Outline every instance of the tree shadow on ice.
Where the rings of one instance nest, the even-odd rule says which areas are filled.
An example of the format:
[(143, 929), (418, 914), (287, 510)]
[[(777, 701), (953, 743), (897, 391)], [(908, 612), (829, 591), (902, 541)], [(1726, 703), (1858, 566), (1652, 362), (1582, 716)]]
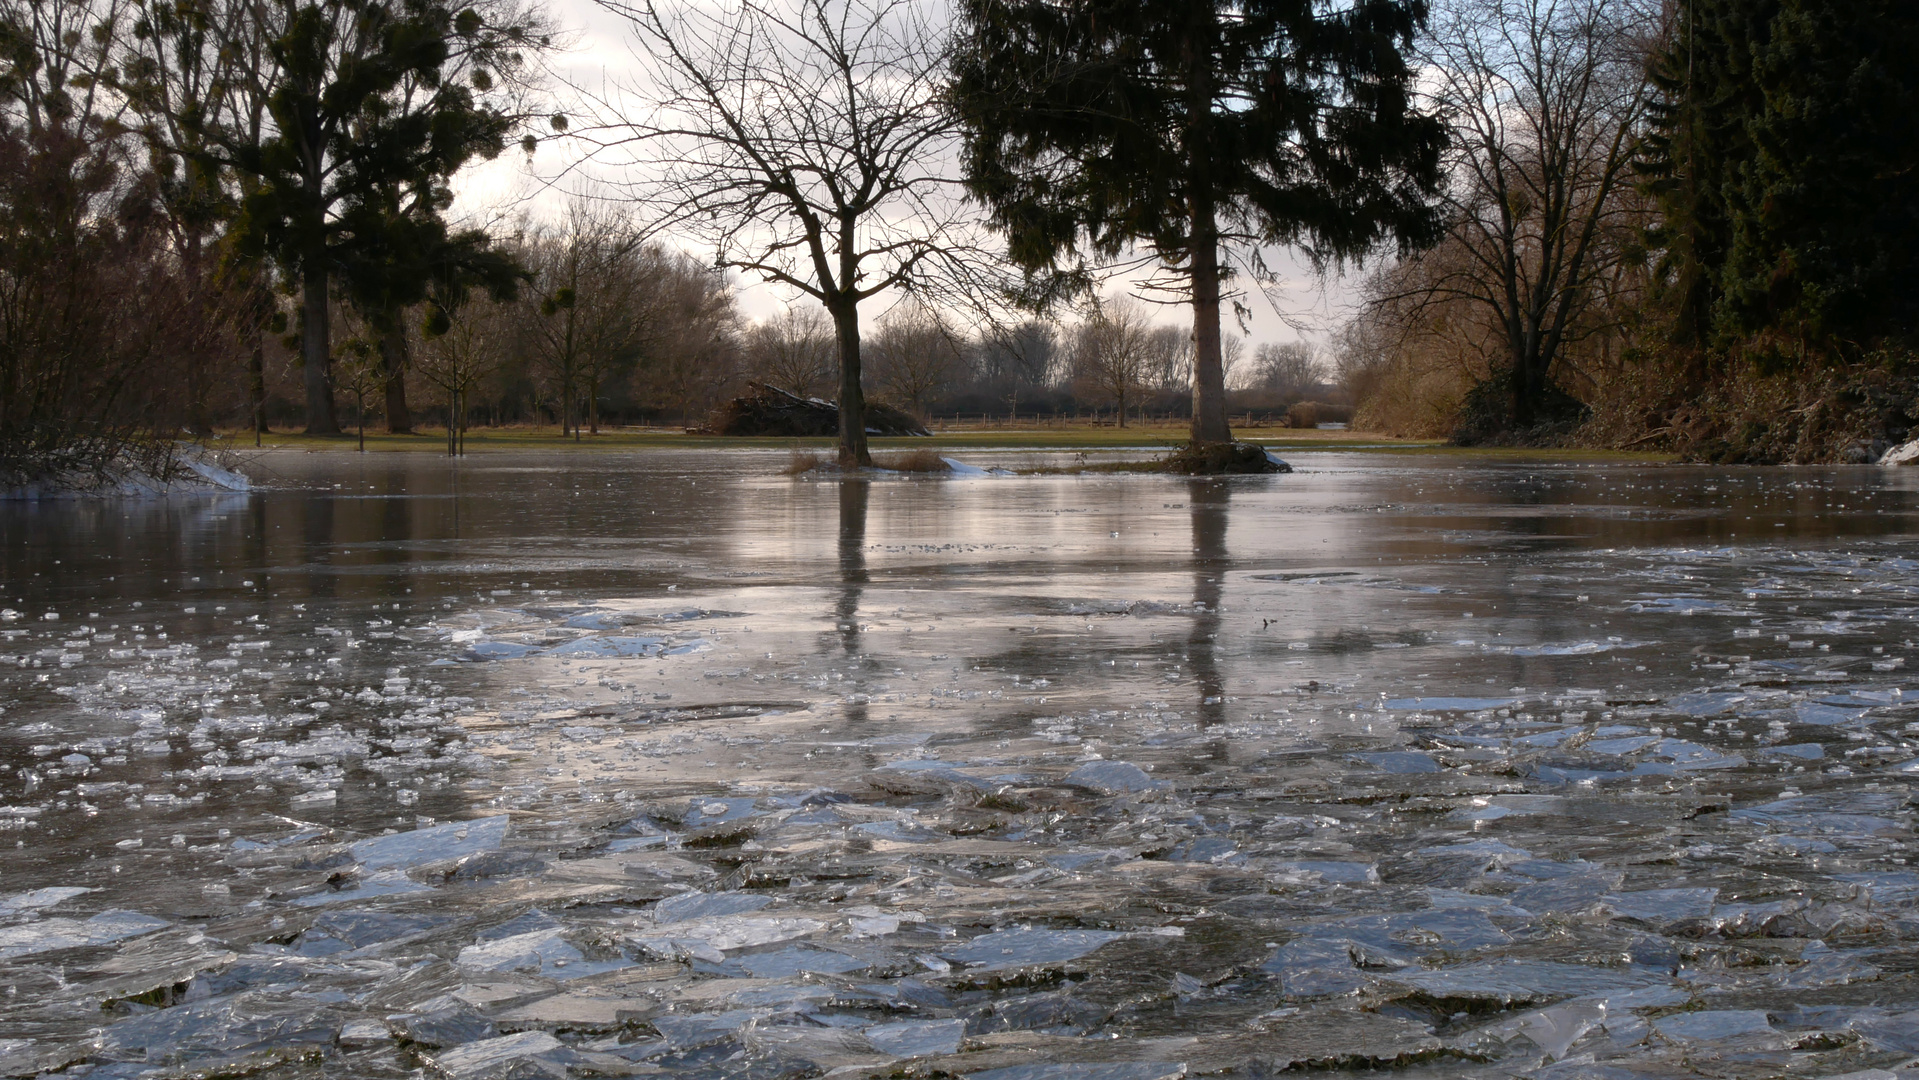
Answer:
[(1194, 678), (1198, 720), (1202, 729), (1224, 721), (1224, 689), (1218, 661), (1218, 634), (1221, 624), (1220, 605), (1224, 589), (1223, 580), (1228, 563), (1226, 538), (1231, 485), (1206, 480), (1188, 481), (1192, 536), (1193, 607), (1187, 650)]
[[(837, 554), (841, 585), (834, 609), (835, 625), (843, 657), (856, 660), (862, 654), (859, 609), (864, 589), (870, 579), (865, 557), (865, 540), (871, 483), (863, 479), (842, 479), (838, 485), (839, 521)], [(864, 724), (868, 718), (864, 690), (856, 682), (846, 708), (846, 719), (855, 724)]]

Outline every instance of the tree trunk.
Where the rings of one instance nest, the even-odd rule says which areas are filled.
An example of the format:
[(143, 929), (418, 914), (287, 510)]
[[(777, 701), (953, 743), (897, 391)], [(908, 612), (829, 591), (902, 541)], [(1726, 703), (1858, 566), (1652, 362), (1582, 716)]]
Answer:
[(861, 381), (860, 335), (856, 302), (843, 299), (829, 308), (835, 324), (840, 354), (839, 412), (840, 436), (838, 462), (843, 467), (870, 467), (872, 462), (867, 442), (864, 417), (864, 400)]
[(383, 366), (385, 406), (387, 429), (390, 434), (413, 434), (413, 426), (406, 396), (405, 378), (409, 362), (406, 337), (403, 320), (390, 314), (382, 319), (379, 341), (379, 347)]
[(1189, 97), (1184, 151), (1187, 156), (1189, 193), (1189, 258), (1193, 320), (1193, 360), (1191, 441), (1194, 445), (1232, 442), (1232, 435), (1227, 423), (1220, 320), (1219, 238), (1210, 163), (1213, 147), (1210, 126), (1213, 104), (1214, 42), (1218, 34), (1214, 5), (1204, 4), (1193, 7), (1194, 29), (1187, 56)]
[(1534, 425), (1540, 380), (1534, 377), (1533, 366), (1524, 355), (1515, 358), (1511, 375), (1512, 393), (1512, 407), (1511, 418), (1513, 431), (1525, 431)]
[(268, 431), (265, 414), (264, 344), (257, 331), (255, 341), (249, 360), (249, 397), (252, 408), (252, 424), (258, 446), (260, 436)]
[(302, 348), (305, 370), (307, 433), (317, 435), (338, 435), (340, 431), (335, 412), (330, 365), (330, 322), (328, 276), (322, 257), (308, 257), (303, 281)]
[(1194, 359), (1191, 438), (1194, 444), (1231, 442), (1233, 437), (1227, 422), (1222, 350), (1220, 281), (1218, 267), (1216, 230), (1211, 224), (1211, 198), (1195, 198), (1195, 220), (1199, 221), (1199, 205), (1204, 201), (1206, 225), (1203, 229), (1196, 228), (1191, 255)]

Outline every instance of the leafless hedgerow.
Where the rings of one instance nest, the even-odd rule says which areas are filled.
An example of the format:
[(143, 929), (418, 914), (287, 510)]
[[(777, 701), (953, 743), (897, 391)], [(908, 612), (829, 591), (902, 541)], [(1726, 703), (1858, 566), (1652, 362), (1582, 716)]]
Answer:
[(103, 31), (132, 6), (112, 0), (89, 3), (6, 0), (0, 3), (0, 36), (8, 43), (0, 62), (0, 488), (42, 481), (82, 487), (108, 482), (126, 471), (169, 479), (174, 440), (185, 426), (199, 426), (212, 394), (211, 366), (233, 358), (223, 331), (224, 299), (202, 265), (186, 265), (175, 245), (165, 204), (131, 127), (129, 104), (113, 88), (117, 41)]

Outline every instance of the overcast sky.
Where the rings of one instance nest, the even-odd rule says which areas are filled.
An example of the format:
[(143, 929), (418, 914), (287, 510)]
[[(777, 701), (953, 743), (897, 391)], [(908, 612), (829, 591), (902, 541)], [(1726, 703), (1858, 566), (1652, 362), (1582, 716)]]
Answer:
[[(524, 214), (536, 220), (554, 220), (574, 192), (610, 192), (595, 179), (620, 177), (587, 157), (587, 146), (575, 140), (546, 138), (530, 159), (516, 148), (462, 176), (456, 184), (459, 200), (456, 212), (475, 221), (496, 221)], [(631, 82), (637, 68), (631, 51), (636, 42), (623, 20), (590, 0), (547, 0), (549, 11), (571, 45), (549, 59), (553, 71), (552, 90), (564, 112), (578, 113), (578, 87), (597, 95)], [(1283, 251), (1268, 251), (1267, 263), (1286, 272), (1271, 300), (1242, 276), (1233, 283), (1246, 290), (1243, 300), (1252, 310), (1246, 355), (1259, 343), (1291, 341), (1301, 337), (1295, 326), (1323, 327), (1337, 320), (1350, 293), (1350, 282), (1337, 282), (1325, 290), (1304, 263)], [(756, 321), (777, 314), (791, 297), (752, 280), (736, 279), (743, 313)], [(1160, 321), (1189, 326), (1190, 317), (1182, 306), (1160, 307)], [(887, 302), (876, 298), (863, 321), (869, 323), (883, 311)], [(1229, 312), (1225, 316), (1228, 332), (1238, 332)], [(1109, 295), (1127, 288), (1122, 280), (1108, 290)], [(1308, 339), (1323, 336), (1309, 329)], [(707, 255), (688, 246), (693, 255)]]

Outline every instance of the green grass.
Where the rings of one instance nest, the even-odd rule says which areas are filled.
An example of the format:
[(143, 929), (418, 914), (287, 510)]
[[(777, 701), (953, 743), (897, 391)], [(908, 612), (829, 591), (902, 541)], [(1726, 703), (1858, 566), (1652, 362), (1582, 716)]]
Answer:
[[(870, 441), (875, 452), (930, 450), (961, 452), (969, 450), (1090, 451), (1137, 449), (1169, 450), (1186, 439), (1185, 425), (1159, 424), (1121, 428), (1085, 425), (938, 431), (929, 438), (875, 438)], [(577, 439), (561, 436), (555, 427), (470, 428), (465, 443), (470, 454), (512, 451), (579, 453), (657, 449), (675, 450), (736, 449), (832, 451), (835, 439), (749, 438), (691, 435), (668, 429), (611, 429)], [(1576, 449), (1458, 448), (1433, 440), (1406, 440), (1366, 432), (1252, 428), (1235, 432), (1240, 438), (1279, 451), (1336, 451), (1395, 454), (1440, 454), (1451, 457), (1527, 461), (1605, 461), (1653, 463), (1673, 460), (1672, 454)], [(395, 436), (368, 430), (365, 441), (367, 452), (445, 453), (445, 431), (430, 429), (420, 434)], [(295, 432), (272, 432), (260, 440), (264, 447), (353, 453), (359, 445), (357, 435), (311, 436)], [(213, 445), (243, 452), (255, 444), (250, 432), (224, 432)]]

